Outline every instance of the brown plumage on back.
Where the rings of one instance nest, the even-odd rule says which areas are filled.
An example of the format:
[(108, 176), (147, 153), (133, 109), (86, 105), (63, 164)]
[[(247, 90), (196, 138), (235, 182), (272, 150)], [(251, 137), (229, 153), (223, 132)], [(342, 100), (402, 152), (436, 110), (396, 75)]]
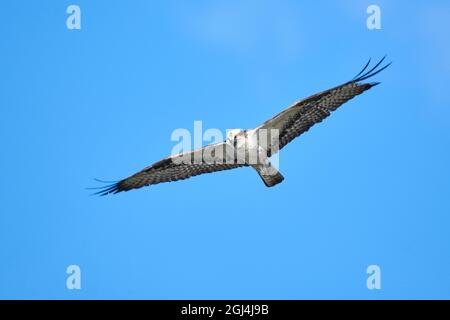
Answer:
[[(295, 138), (306, 132), (317, 123), (321, 122), (339, 107), (349, 100), (380, 83), (359, 83), (372, 77), (388, 67), (391, 63), (379, 68), (385, 57), (366, 73), (370, 60), (355, 78), (343, 84), (301, 100), (297, 102), (256, 128), (245, 132), (259, 133), (263, 129), (269, 133), (267, 140), (271, 142), (270, 130), (277, 129), (279, 134), (277, 145), (269, 145), (265, 148), (266, 158), (260, 163), (241, 163), (229, 158), (226, 148), (236, 148), (237, 139), (244, 139), (248, 135), (240, 132), (223, 142), (213, 145), (206, 146), (202, 148), (166, 158), (125, 179), (101, 189), (97, 194), (102, 195), (135, 189), (155, 184), (186, 179), (197, 175), (248, 166), (253, 167), (262, 178), (267, 187), (271, 187), (283, 181), (283, 176), (271, 166), (268, 157), (280, 150)], [(213, 160), (204, 161), (203, 156), (207, 150), (217, 155)], [(183, 155), (190, 159), (201, 159), (200, 162), (192, 161), (184, 162), (174, 161)]]

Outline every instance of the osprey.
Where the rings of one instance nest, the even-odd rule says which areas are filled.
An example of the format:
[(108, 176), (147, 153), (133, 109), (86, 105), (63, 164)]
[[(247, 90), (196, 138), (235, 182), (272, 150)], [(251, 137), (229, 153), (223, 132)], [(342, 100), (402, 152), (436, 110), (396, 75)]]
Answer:
[[(294, 139), (307, 131), (314, 125), (322, 121), (343, 104), (354, 97), (379, 84), (379, 82), (365, 83), (360, 82), (372, 77), (387, 68), (390, 64), (380, 67), (385, 58), (384, 56), (374, 67), (367, 71), (371, 61), (370, 59), (365, 66), (352, 80), (333, 88), (316, 94), (307, 98), (300, 100), (254, 129), (244, 130), (237, 129), (229, 131), (226, 140), (222, 142), (168, 157), (149, 166), (127, 178), (102, 188), (95, 194), (104, 195), (126, 191), (160, 183), (181, 180), (202, 174), (244, 167), (251, 167), (255, 169), (267, 187), (272, 187), (283, 181), (284, 177), (268, 159)], [(263, 132), (267, 134), (266, 140), (260, 137)], [(239, 153), (242, 157), (236, 157)], [(267, 142), (261, 144), (262, 140)]]

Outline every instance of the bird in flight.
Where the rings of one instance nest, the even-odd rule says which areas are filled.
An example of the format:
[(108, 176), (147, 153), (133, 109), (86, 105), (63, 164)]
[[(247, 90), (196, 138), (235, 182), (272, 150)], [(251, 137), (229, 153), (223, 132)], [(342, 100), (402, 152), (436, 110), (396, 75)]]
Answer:
[(373, 67), (368, 70), (371, 60), (369, 60), (363, 69), (351, 80), (338, 86), (300, 100), (254, 129), (243, 130), (237, 129), (229, 131), (225, 141), (168, 157), (149, 166), (127, 178), (101, 188), (96, 194), (101, 195), (114, 194), (160, 183), (181, 180), (202, 174), (244, 167), (252, 167), (259, 175), (267, 187), (272, 187), (283, 181), (284, 177), (268, 159), (294, 139), (307, 131), (313, 126), (326, 118), (339, 107), (354, 97), (379, 84), (379, 82), (361, 83), (387, 68), (391, 63), (382, 66), (385, 56)]

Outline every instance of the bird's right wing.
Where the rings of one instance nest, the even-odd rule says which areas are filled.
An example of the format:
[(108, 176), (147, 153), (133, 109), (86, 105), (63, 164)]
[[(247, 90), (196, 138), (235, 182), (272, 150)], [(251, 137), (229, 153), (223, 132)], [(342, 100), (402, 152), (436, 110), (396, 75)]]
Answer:
[(102, 188), (97, 194), (104, 195), (126, 191), (160, 183), (182, 180), (201, 174), (209, 173), (238, 168), (247, 165), (242, 163), (237, 163), (227, 149), (230, 145), (223, 142), (220, 143), (214, 144), (166, 158), (149, 166), (127, 178)]
[(278, 130), (278, 139), (276, 148), (271, 144), (267, 147), (268, 154), (272, 155), (272, 150), (277, 151), (282, 148), (295, 138), (306, 132), (317, 123), (321, 122), (339, 107), (349, 100), (376, 85), (380, 83), (358, 83), (377, 74), (389, 66), (390, 63), (378, 69), (385, 57), (371, 69), (365, 73), (364, 72), (370, 64), (370, 60), (359, 74), (352, 80), (341, 85), (301, 100), (295, 103), (277, 115), (265, 122), (256, 129), (259, 131), (263, 129), (267, 130), (269, 137), (267, 141), (271, 141), (272, 137), (269, 131), (273, 129)]

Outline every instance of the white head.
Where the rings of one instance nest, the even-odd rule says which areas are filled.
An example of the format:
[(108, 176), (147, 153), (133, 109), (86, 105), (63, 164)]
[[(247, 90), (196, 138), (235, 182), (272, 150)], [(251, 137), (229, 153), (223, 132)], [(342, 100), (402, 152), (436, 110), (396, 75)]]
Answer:
[(227, 139), (229, 142), (233, 142), (234, 138), (240, 133), (244, 131), (245, 130), (239, 129), (232, 129), (227, 131)]

